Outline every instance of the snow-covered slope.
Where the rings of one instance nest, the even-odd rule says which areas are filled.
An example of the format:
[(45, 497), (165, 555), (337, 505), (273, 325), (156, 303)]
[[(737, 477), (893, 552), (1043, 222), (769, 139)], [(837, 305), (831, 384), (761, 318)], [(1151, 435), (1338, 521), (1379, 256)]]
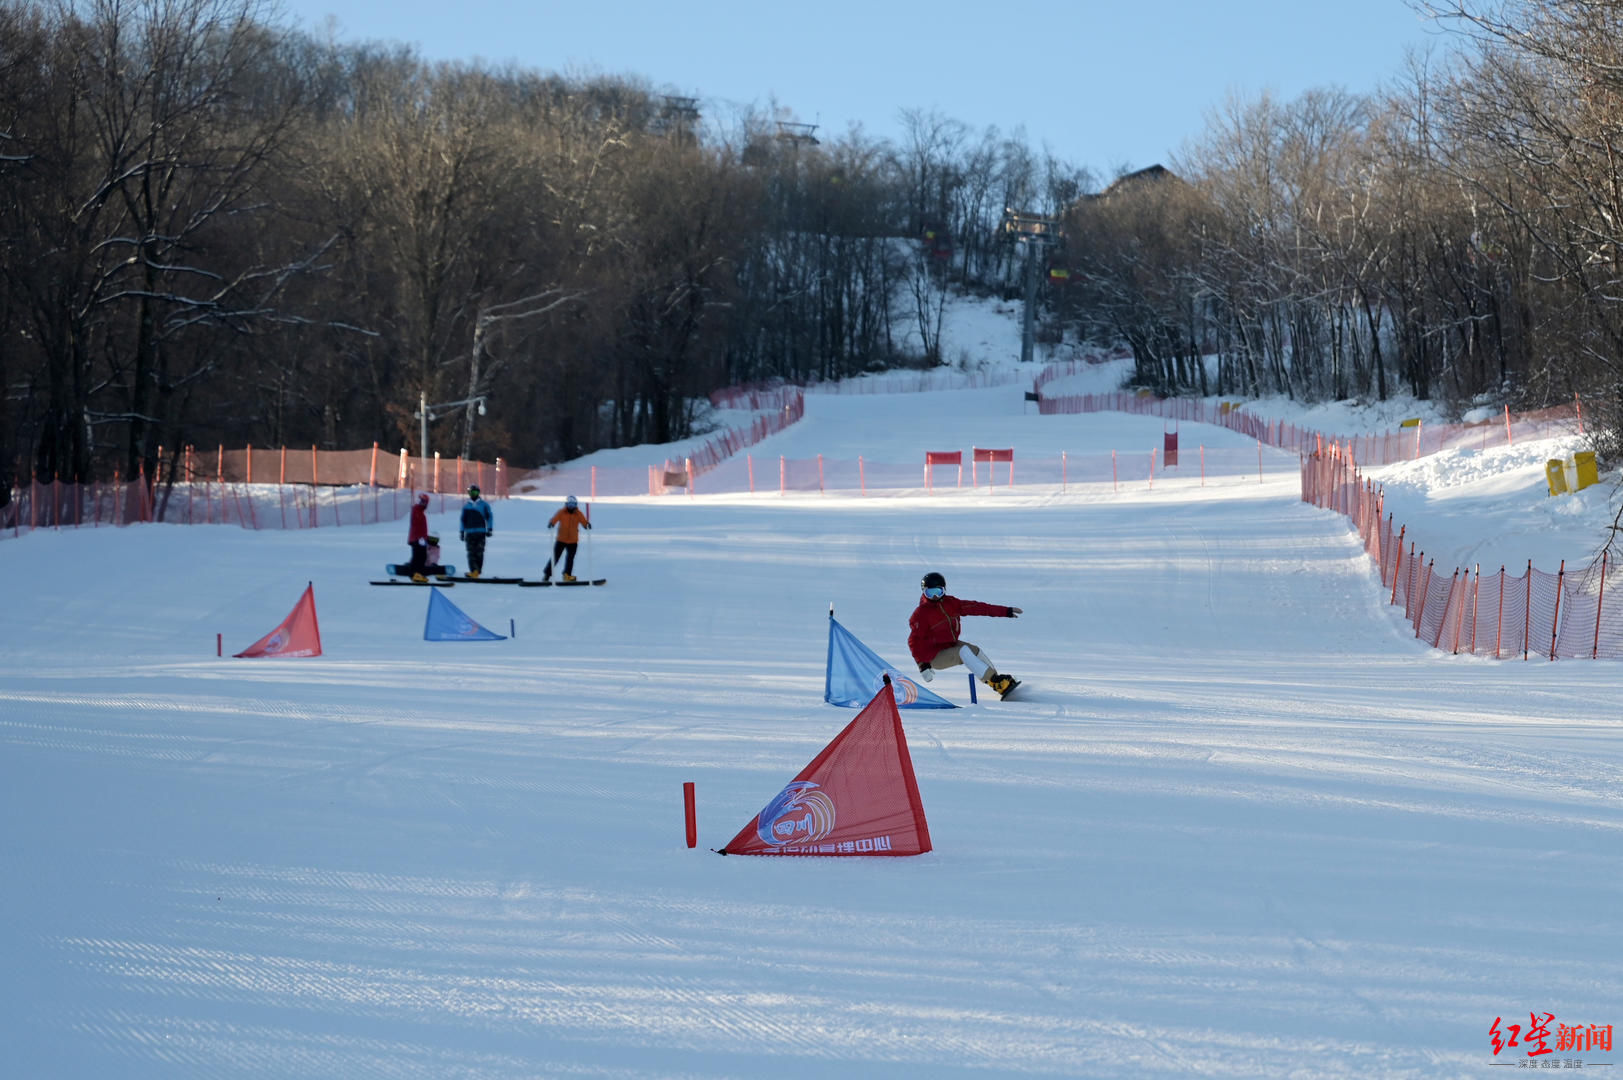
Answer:
[[(1489, 1025), (1552, 1013), (1557, 1024), (1617, 1024), (1623, 995), (1623, 766), (1614, 663), (1495, 662), (1428, 651), (1390, 609), (1341, 517), (1302, 504), (1288, 470), (1261, 482), (894, 498), (767, 496), (601, 502), (583, 559), (609, 586), (575, 590), (456, 586), (449, 598), (514, 641), (477, 645), (422, 642), (425, 591), (367, 586), (402, 551), (403, 525), (283, 533), (172, 525), (35, 534), (0, 544), (16, 568), (0, 638), (0, 797), (4, 803), (0, 1026), (11, 1076), (52, 1078), (333, 1077), (1469, 1077), (1526, 1057), (1525, 1047), (1492, 1055)], [(1020, 620), (969, 619), (964, 633), (1028, 685), (1021, 699), (903, 716), (936, 851), (911, 859), (750, 859), (711, 855), (845, 725), (853, 713), (821, 703), (827, 610), (893, 663), (906, 663), (906, 618), (931, 568), (961, 596), (1024, 607)], [(1162, 424), (1141, 418), (1027, 416), (1019, 388), (881, 398), (823, 396), (763, 453), (917, 454), (949, 429), (958, 443), (1123, 451), (1157, 445)], [(1417, 528), (1475, 558), (1507, 526), (1530, 556), (1592, 552), (1604, 496), (1560, 503), (1544, 498), (1528, 452), (1394, 469)], [(302, 662), (215, 659), (215, 633), (239, 650), (278, 622), (313, 580), (327, 655)], [(548, 552), (550, 501), (500, 503), (487, 570), (535, 575)], [(700, 849), (683, 847), (682, 782), (697, 783)], [(1617, 1055), (1566, 1051), (1555, 1056), (1600, 1065)], [(960, 676), (934, 685), (964, 703)]]

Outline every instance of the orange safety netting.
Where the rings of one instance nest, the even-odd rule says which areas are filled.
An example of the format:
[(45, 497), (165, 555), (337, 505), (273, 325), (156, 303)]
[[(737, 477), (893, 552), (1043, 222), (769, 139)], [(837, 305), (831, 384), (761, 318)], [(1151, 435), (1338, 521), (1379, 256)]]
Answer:
[(1534, 568), (1530, 560), (1523, 572), (1512, 576), (1505, 566), (1438, 568), (1406, 526), (1394, 528), (1392, 515), (1383, 516), (1382, 489), (1360, 476), (1354, 457), (1343, 447), (1331, 446), (1305, 457), (1302, 463), (1302, 501), (1339, 512), (1351, 520), (1375, 566), (1388, 602), (1403, 605), (1405, 620), (1414, 627), (1417, 638), (1436, 648), (1498, 658), (1541, 656), (1548, 658), (1623, 658), (1623, 603), (1606, 598), (1609, 555), (1589, 567), (1569, 572), (1564, 563), (1555, 574)]

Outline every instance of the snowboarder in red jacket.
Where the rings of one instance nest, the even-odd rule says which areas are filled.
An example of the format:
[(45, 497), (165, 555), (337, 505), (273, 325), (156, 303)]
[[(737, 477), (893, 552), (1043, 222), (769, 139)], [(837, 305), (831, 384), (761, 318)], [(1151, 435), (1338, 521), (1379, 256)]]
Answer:
[(909, 649), (924, 679), (930, 682), (935, 671), (963, 664), (974, 672), (981, 682), (1005, 696), (1018, 680), (998, 672), (992, 663), (978, 647), (960, 639), (961, 616), (972, 615), (1015, 618), (1023, 609), (960, 599), (946, 594), (944, 576), (936, 572), (924, 574), (921, 584), (923, 594), (910, 619)]

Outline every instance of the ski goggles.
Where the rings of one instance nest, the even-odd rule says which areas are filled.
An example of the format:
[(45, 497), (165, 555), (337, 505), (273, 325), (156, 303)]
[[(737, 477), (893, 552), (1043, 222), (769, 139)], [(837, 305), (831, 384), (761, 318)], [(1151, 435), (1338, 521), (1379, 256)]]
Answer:
[(924, 595), (930, 599), (939, 599), (943, 597), (946, 590), (942, 587), (929, 587), (924, 590)]

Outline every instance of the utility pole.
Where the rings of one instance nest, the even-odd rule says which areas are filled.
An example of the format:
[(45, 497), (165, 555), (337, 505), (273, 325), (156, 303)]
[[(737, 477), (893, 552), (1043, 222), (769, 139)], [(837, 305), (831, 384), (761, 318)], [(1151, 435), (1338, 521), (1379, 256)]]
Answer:
[(1003, 237), (1005, 241), (1023, 246), (1025, 250), (1024, 283), (1024, 304), (1021, 361), (1026, 364), (1033, 360), (1037, 298), (1037, 259), (1039, 250), (1046, 250), (1058, 244), (1064, 235), (1058, 220), (1006, 207), (1002, 224)]

